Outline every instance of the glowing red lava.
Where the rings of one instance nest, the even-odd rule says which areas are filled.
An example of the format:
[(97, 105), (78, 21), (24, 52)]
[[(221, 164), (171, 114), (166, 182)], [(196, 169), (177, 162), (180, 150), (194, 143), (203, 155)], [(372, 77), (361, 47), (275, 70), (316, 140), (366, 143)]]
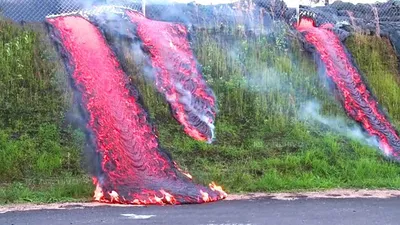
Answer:
[(214, 123), (216, 112), (215, 105), (216, 103), (214, 94), (205, 81), (199, 69), (188, 40), (188, 31), (184, 25), (147, 19), (141, 14), (135, 11), (129, 10), (125, 10), (127, 15), (136, 28), (136, 32), (150, 56), (152, 66), (155, 72), (155, 83), (158, 90), (163, 93), (166, 99), (170, 104), (174, 118), (182, 124), (186, 133), (195, 139), (211, 142), (214, 137)]
[(317, 54), (318, 54), (325, 66), (327, 75), (334, 83), (341, 96), (343, 105), (348, 115), (360, 124), (370, 135), (378, 138), (381, 150), (388, 156), (398, 158), (400, 150), (400, 139), (398, 134), (385, 115), (379, 108), (378, 104), (363, 81), (359, 71), (351, 60), (351, 56), (341, 42), (337, 36), (332, 30), (333, 24), (325, 24), (319, 27), (315, 27), (315, 21), (306, 17), (301, 19), (299, 25), (295, 25), (296, 29), (304, 34), (306, 41), (314, 46)]
[[(98, 166), (101, 172), (94, 175), (93, 181), (96, 186), (94, 199), (101, 202), (129, 204), (174, 204), (210, 202), (225, 198), (226, 194), (221, 188), (213, 183), (208, 187), (195, 184), (188, 176), (180, 172), (178, 168), (167, 153), (160, 147), (154, 128), (149, 121), (148, 113), (143, 109), (138, 91), (130, 82), (129, 78), (122, 70), (118, 61), (99, 30), (87, 20), (77, 14), (48, 17), (46, 23), (50, 34), (61, 55), (74, 87), (81, 98), (81, 106), (88, 116), (87, 126), (88, 136), (94, 144), (97, 152), (101, 159)], [(154, 33), (149, 33), (149, 38)]]

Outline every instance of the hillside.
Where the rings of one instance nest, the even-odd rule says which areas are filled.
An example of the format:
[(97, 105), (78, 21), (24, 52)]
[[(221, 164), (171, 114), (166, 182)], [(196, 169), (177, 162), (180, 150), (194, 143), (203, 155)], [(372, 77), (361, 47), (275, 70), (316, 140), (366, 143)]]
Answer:
[[(400, 188), (400, 168), (397, 163), (386, 160), (376, 148), (367, 145), (365, 139), (353, 139), (343, 133), (346, 124), (354, 125), (347, 119), (341, 106), (328, 91), (326, 84), (320, 77), (311, 56), (304, 52), (300, 44), (284, 24), (276, 24), (276, 30), (265, 36), (251, 36), (240, 30), (197, 30), (192, 34), (194, 50), (207, 80), (217, 95), (218, 109), (216, 128), (216, 142), (211, 145), (195, 141), (185, 135), (178, 123), (171, 117), (167, 105), (151, 86), (147, 85), (139, 69), (130, 60), (128, 73), (141, 91), (146, 105), (158, 130), (162, 146), (170, 151), (174, 159), (198, 181), (204, 183), (214, 180), (229, 192), (275, 191), (304, 189), (349, 188)], [(0, 91), (1, 116), (0, 121), (0, 203), (27, 201), (44, 201), (48, 202), (90, 197), (94, 188), (85, 172), (82, 150), (85, 146), (83, 133), (78, 129), (79, 120), (63, 66), (40, 25), (19, 25), (0, 19)], [(373, 91), (395, 125), (400, 129), (400, 80), (396, 55), (388, 39), (358, 34), (349, 38), (346, 43)], [(312, 111), (325, 120), (344, 125), (340, 131), (305, 115), (304, 106), (315, 106), (321, 105), (321, 113)]]

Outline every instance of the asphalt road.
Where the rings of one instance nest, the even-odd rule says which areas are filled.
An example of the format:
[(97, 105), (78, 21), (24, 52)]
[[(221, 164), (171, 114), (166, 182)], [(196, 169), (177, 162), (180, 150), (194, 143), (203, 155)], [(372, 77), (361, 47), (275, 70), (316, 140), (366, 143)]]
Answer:
[(116, 224), (120, 225), (141, 224), (158, 224), (189, 225), (193, 224), (212, 225), (248, 225), (262, 224), (281, 225), (286, 224), (295, 225), (299, 224), (316, 225), (368, 225), (372, 224), (387, 225), (400, 225), (400, 198), (380, 199), (303, 199), (291, 201), (276, 200), (261, 198), (262, 199), (225, 201), (200, 205), (166, 206), (126, 207), (112, 207), (108, 206), (75, 208), (64, 209), (11, 212), (0, 214), (0, 225), (48, 225), (107, 224), (111, 225)]

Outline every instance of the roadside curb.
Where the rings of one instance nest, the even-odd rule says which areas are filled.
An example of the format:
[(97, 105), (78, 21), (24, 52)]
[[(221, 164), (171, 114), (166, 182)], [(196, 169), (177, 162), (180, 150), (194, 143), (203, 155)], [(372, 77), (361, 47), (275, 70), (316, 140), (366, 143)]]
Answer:
[[(360, 189), (331, 189), (333, 190), (305, 192), (293, 192), (271, 193), (256, 193), (234, 194), (229, 194), (225, 200), (226, 202), (238, 200), (252, 200), (263, 199), (282, 200), (286, 201), (289, 200), (312, 199), (347, 199), (358, 198), (363, 199), (368, 198), (373, 199), (377, 199), (400, 198), (400, 190), (392, 190), (382, 189), (378, 190)], [(144, 205), (133, 205), (113, 204), (109, 204), (94, 202), (68, 202), (70, 203), (65, 203), (37, 204), (31, 203), (13, 204), (0, 206), (0, 214), (9, 212), (22, 211), (46, 210), (65, 209), (63, 210), (96, 207), (144, 207)]]
[(278, 200), (287, 200), (310, 199), (340, 199), (363, 198), (374, 198), (383, 199), (392, 198), (396, 198), (400, 197), (400, 190), (376, 189), (372, 190), (366, 189), (333, 189), (331, 190), (321, 191), (317, 191), (301, 192), (303, 191), (295, 192), (267, 193), (256, 193), (240, 194), (236, 194), (228, 195), (227, 200), (246, 200), (253, 199), (266, 198)]

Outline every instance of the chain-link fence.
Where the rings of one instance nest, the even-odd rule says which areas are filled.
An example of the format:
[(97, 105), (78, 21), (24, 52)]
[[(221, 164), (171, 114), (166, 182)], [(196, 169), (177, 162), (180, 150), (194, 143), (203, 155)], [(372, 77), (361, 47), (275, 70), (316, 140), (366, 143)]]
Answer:
[[(294, 17), (298, 19), (301, 11), (312, 11), (320, 23), (329, 22), (336, 24), (344, 24), (350, 26), (352, 30), (357, 30), (390, 38), (400, 57), (400, 0), (375, 0), (378, 2), (371, 4), (352, 4), (359, 2), (355, 0), (350, 2), (345, 2), (333, 0), (239, 0), (223, 0), (230, 3), (211, 5), (204, 5), (192, 3), (171, 3), (171, 1), (157, 0), (0, 0), (0, 16), (16, 21), (35, 22), (43, 21), (46, 16), (77, 11), (97, 5), (112, 5), (128, 7), (143, 12), (145, 16), (152, 19), (177, 22), (198, 25), (202, 27), (214, 27), (222, 25), (230, 26), (235, 25), (245, 26), (248, 31), (255, 27), (267, 27), (275, 20), (283, 20), (293, 22)], [(197, 0), (200, 2), (209, 0)]]
[(89, 1), (83, 0), (0, 0), (0, 13), (5, 17), (12, 20), (17, 21), (27, 21), (31, 22), (35, 21), (42, 21), (48, 15), (56, 14), (65, 13), (76, 11), (91, 6), (89, 5), (110, 4), (115, 4), (123, 6), (128, 6), (134, 9), (138, 10), (142, 10), (141, 3), (140, 1), (136, 2), (131, 0), (127, 1), (119, 0), (121, 1), (94, 0)]
[[(56, 14), (67, 13), (89, 8), (98, 5), (109, 5), (122, 6), (143, 12), (148, 18), (161, 20), (188, 23), (187, 22), (198, 24), (214, 24), (229, 23), (229, 20), (241, 19), (239, 14), (235, 12), (235, 4), (223, 4), (211, 6), (203, 5), (199, 5), (191, 3), (186, 4), (180, 3), (174, 3), (162, 4), (160, 0), (156, 3), (146, 0), (103, 0), (99, 1), (93, 0), (88, 1), (82, 0), (44, 0), (40, 1), (32, 0), (0, 0), (0, 15), (8, 19), (18, 22), (22, 21), (27, 22), (39, 22), (44, 20), (46, 16)], [(242, 10), (246, 8), (247, 3), (242, 3), (239, 10)]]
[(400, 0), (376, 0), (381, 2), (370, 4), (354, 4), (349, 2), (317, 0), (240, 0), (230, 3), (214, 5), (202, 5), (191, 3), (168, 3), (160, 4), (164, 1), (153, 2), (156, 0), (43, 0), (0, 0), (0, 15), (14, 21), (34, 22), (43, 21), (47, 15), (51, 15), (72, 12), (87, 8), (89, 8), (94, 5), (115, 5), (128, 7), (145, 13), (146, 17), (153, 19), (200, 25), (204, 27), (226, 25), (238, 24), (246, 26), (266, 26), (276, 19), (290, 21), (298, 17), (300, 11), (309, 10), (313, 11), (317, 15), (319, 22), (327, 22), (347, 24), (353, 29), (366, 31), (375, 34), (385, 36), (400, 36)]
[[(227, 4), (222, 4), (210, 6), (199, 6), (192, 3), (186, 4), (173, 3), (167, 4), (160, 4), (161, 0), (156, 2), (147, 0), (52, 0), (0, 0), (0, 13), (5, 17), (15, 21), (42, 21), (47, 15), (65, 13), (76, 11), (94, 5), (107, 4), (125, 6), (144, 12), (150, 18), (157, 18), (164, 14), (171, 14), (172, 11), (179, 15), (187, 11), (200, 10), (204, 14), (215, 14), (217, 10), (221, 14), (230, 14), (233, 8), (226, 8)], [(330, 0), (284, 0), (239, 0), (235, 3), (233, 0), (231, 5), (235, 9), (257, 9), (257, 7), (261, 7), (269, 11), (277, 13), (281, 13), (288, 8), (298, 8), (299, 4), (307, 7), (312, 6), (327, 12), (338, 18), (345, 17), (353, 19), (355, 23), (357, 18), (372, 19), (378, 18), (383, 21), (400, 21), (400, 0), (376, 0), (380, 3), (372, 4), (355, 4)], [(329, 7), (323, 7), (329, 3)]]

